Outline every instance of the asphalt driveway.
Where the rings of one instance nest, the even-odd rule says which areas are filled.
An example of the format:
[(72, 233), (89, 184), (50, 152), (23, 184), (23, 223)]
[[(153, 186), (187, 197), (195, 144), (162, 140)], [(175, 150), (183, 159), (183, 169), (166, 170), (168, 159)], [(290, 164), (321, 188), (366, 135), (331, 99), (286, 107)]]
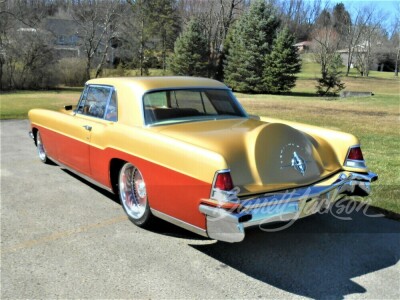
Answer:
[(242, 243), (229, 244), (203, 238), (163, 222), (154, 230), (142, 230), (127, 220), (121, 207), (111, 194), (97, 188), (55, 165), (43, 165), (37, 157), (33, 142), (28, 138), (28, 121), (1, 121), (1, 299), (26, 298), (88, 298), (92, 299), (107, 298), (293, 298), (303, 297), (339, 299), (343, 298), (400, 299), (400, 222), (380, 217), (370, 217), (376, 212), (363, 210), (339, 213), (339, 217), (346, 217), (352, 220), (342, 220), (330, 214), (318, 215), (299, 221), (284, 231), (269, 233), (256, 229), (250, 231)]

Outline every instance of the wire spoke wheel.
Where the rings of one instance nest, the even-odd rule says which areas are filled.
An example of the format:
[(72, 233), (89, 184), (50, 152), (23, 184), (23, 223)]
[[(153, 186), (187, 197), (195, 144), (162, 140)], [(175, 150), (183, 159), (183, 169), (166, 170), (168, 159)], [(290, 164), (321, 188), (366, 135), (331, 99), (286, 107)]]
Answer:
[(132, 222), (140, 226), (144, 226), (148, 221), (151, 215), (150, 209), (148, 201), (147, 194), (146, 184), (141, 173), (139, 169), (127, 162), (122, 168), (119, 175), (119, 179), (118, 183), (119, 187), (119, 194), (122, 205), (125, 211)]
[(46, 163), (48, 159), (47, 156), (45, 148), (39, 131), (37, 131), (36, 138), (36, 142), (38, 155), (41, 161), (45, 163)]

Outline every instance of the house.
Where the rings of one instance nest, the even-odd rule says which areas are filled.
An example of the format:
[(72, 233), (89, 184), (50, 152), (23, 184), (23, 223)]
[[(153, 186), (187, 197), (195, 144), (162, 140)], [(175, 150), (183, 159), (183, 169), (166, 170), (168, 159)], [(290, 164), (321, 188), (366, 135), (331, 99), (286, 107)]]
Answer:
[[(85, 55), (85, 50), (83, 46), (82, 34), (82, 29), (76, 21), (72, 19), (65, 19), (57, 17), (48, 17), (45, 22), (45, 30), (51, 33), (54, 39), (53, 42), (53, 48), (55, 51), (58, 59), (71, 57), (80, 58)], [(110, 66), (115, 64), (118, 59), (119, 51), (117, 50), (121, 45), (121, 39), (116, 35), (109, 41), (110, 45), (108, 51), (106, 61)], [(95, 54), (93, 62), (98, 64), (101, 58)], [(99, 49), (104, 49), (106, 41), (101, 41)]]
[[(356, 67), (359, 62), (359, 60), (364, 60), (366, 55), (367, 55), (367, 49), (368, 45), (367, 42), (359, 44), (354, 47), (353, 48), (353, 52), (351, 66), (349, 67), (353, 68)], [(347, 49), (341, 49), (336, 51), (341, 57), (342, 59), (343, 65), (347, 65), (349, 57), (349, 50)], [(370, 70), (378, 70), (379, 66), (379, 64), (378, 60), (376, 56), (374, 56), (370, 65)]]
[(304, 42), (300, 42), (293, 45), (293, 46), (297, 48), (298, 52), (301, 53), (308, 51), (310, 49), (312, 42), (310, 41), (302, 41)]
[(46, 31), (50, 32), (54, 38), (53, 43), (56, 54), (59, 58), (72, 57), (80, 57), (82, 53), (81, 48), (79, 44), (79, 34), (78, 36), (79, 29), (78, 25), (75, 20), (71, 19), (65, 19), (49, 17), (45, 22), (45, 27)]

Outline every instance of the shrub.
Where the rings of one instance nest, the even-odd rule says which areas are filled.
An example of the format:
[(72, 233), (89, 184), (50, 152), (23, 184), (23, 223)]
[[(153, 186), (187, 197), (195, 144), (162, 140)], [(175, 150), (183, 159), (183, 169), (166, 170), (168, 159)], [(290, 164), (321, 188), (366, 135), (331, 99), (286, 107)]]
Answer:
[(59, 83), (68, 86), (82, 86), (85, 82), (86, 77), (85, 68), (86, 65), (84, 60), (76, 58), (62, 58), (58, 63), (57, 67), (59, 75)]

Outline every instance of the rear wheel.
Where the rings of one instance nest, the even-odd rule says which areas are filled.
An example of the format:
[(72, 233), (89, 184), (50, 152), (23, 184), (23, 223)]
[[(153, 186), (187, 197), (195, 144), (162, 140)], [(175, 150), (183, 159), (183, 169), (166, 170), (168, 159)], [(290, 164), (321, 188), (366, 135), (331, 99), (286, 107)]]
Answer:
[(49, 159), (47, 156), (44, 144), (43, 143), (41, 136), (39, 131), (37, 131), (36, 136), (36, 143), (38, 155), (40, 160), (44, 163), (49, 163)]
[(151, 222), (154, 217), (151, 213), (147, 195), (146, 184), (142, 175), (139, 169), (129, 163), (125, 163), (121, 169), (119, 175), (118, 183), (119, 195), (120, 200), (123, 207), (130, 220), (136, 225), (140, 227), (147, 227)]

